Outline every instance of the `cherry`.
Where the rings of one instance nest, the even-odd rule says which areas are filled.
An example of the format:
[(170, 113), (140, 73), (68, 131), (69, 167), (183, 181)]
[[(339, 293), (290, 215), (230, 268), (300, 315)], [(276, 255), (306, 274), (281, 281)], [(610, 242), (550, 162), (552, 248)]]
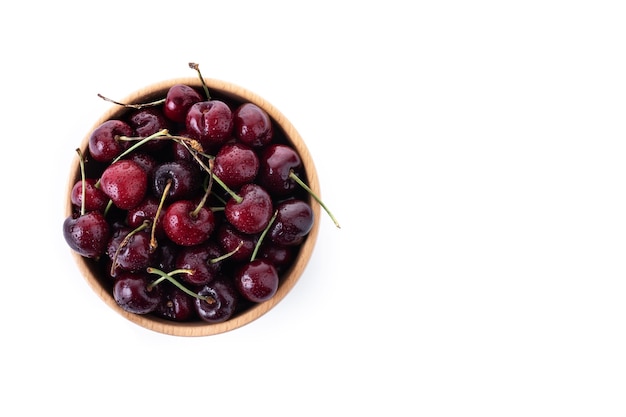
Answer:
[(253, 182), (259, 170), (259, 159), (255, 151), (245, 144), (235, 142), (223, 145), (216, 154), (214, 161), (213, 174), (219, 177), (228, 187), (237, 189), (247, 183)]
[(260, 248), (256, 257), (260, 259), (265, 259), (274, 265), (279, 274), (284, 272), (292, 263), (295, 257), (296, 251), (296, 246), (284, 246), (271, 243), (263, 243)]
[[(151, 195), (147, 195), (143, 201), (138, 205), (126, 212), (125, 223), (131, 228), (138, 228), (146, 221), (154, 222), (159, 208), (159, 200)], [(162, 219), (160, 216), (157, 220), (156, 229), (155, 228), (157, 234), (163, 236)]]
[(104, 211), (109, 200), (108, 196), (106, 196), (100, 188), (96, 186), (97, 180), (89, 178), (91, 179), (80, 180), (76, 182), (71, 191), (70, 198), (73, 205), (77, 207), (81, 207), (83, 199), (83, 185), (84, 183), (85, 201), (85, 211)]
[(204, 286), (198, 291), (198, 295), (209, 298), (207, 300), (195, 299), (196, 312), (201, 319), (209, 323), (218, 323), (226, 321), (234, 315), (240, 302), (240, 295), (234, 285), (229, 281), (222, 279), (218, 279), (210, 284)]
[(131, 126), (127, 123), (121, 120), (112, 119), (104, 122), (94, 129), (89, 138), (88, 143), (89, 152), (93, 159), (100, 162), (110, 162), (124, 151), (128, 146), (127, 142), (118, 140), (118, 136), (132, 136), (134, 132)]
[[(170, 123), (159, 108), (153, 107), (147, 107), (135, 111), (129, 116), (128, 121), (129, 125), (133, 128), (137, 136), (145, 138), (165, 129), (166, 130), (170, 130)], [(166, 141), (162, 140), (153, 140), (145, 143), (143, 146), (146, 151), (153, 152), (160, 151), (166, 145)]]
[(257, 241), (257, 236), (243, 233), (236, 229), (233, 225), (228, 222), (222, 222), (216, 233), (216, 239), (219, 243), (220, 247), (226, 252), (231, 253), (230, 259), (234, 261), (240, 261), (249, 260), (255, 248)]
[(153, 262), (153, 254), (150, 247), (151, 237), (145, 226), (133, 229), (126, 227), (118, 227), (113, 232), (107, 246), (107, 254), (112, 261), (111, 271), (115, 271), (118, 268), (127, 271), (139, 271), (144, 270)]
[(200, 176), (201, 177), (200, 169), (190, 161), (185, 160), (166, 161), (156, 167), (153, 174), (152, 191), (155, 196), (161, 197), (165, 191), (168, 182), (172, 182), (165, 198), (170, 200), (185, 199), (191, 198), (198, 194), (201, 188)]
[(180, 269), (185, 269), (193, 272), (180, 274), (181, 279), (187, 283), (195, 286), (199, 286), (207, 284), (213, 281), (221, 273), (221, 265), (220, 256), (222, 255), (218, 246), (213, 242), (206, 242), (206, 243), (183, 248), (178, 254), (175, 261), (175, 268)]
[(102, 213), (99, 211), (92, 211), (80, 215), (67, 217), (64, 221), (63, 226), (63, 232), (65, 240), (70, 248), (82, 256), (88, 258), (99, 258), (105, 251), (111, 232), (109, 224)]
[(225, 102), (218, 100), (206, 100), (193, 104), (190, 108), (187, 114), (185, 121), (186, 130), (193, 138), (198, 140), (207, 152), (211, 152), (217, 149), (227, 141), (231, 137), (233, 126), (232, 112), (229, 106)]
[(260, 157), (260, 165), (258, 177), (258, 183), (265, 187), (268, 192), (276, 196), (285, 196), (293, 192), (297, 185), (290, 173), (299, 174), (302, 168), (302, 162), (300, 157), (294, 148), (288, 145), (282, 144), (273, 144), (264, 149)]
[(245, 144), (254, 148), (259, 148), (269, 144), (272, 141), (274, 132), (271, 119), (266, 112), (254, 103), (243, 103), (233, 111), (233, 123), (234, 121), (233, 135), (240, 141)]
[(114, 162), (105, 168), (101, 176), (100, 181), (101, 189), (112, 201), (115, 206), (124, 210), (132, 209), (142, 201), (147, 191), (147, 174), (143, 167), (133, 160), (124, 159)]
[(273, 204), (270, 195), (260, 186), (254, 183), (250, 183), (242, 186), (238, 194), (240, 198), (238, 199), (232, 198), (227, 201), (224, 211), (227, 220), (238, 230), (243, 233), (254, 234), (263, 231), (269, 223), (273, 213)]
[(281, 202), (277, 207), (277, 217), (270, 227), (269, 232), (270, 239), (276, 244), (288, 246), (293, 246), (301, 244), (312, 228), (314, 221), (313, 211), (310, 205), (305, 201), (298, 199), (291, 199)]
[(168, 238), (178, 245), (185, 246), (191, 246), (200, 244), (207, 240), (210, 236), (215, 228), (215, 217), (212, 211), (204, 206), (200, 206), (189, 200), (177, 200), (167, 207), (163, 215), (163, 229)]
[(276, 268), (267, 259), (256, 259), (244, 265), (235, 273), (235, 283), (241, 295), (250, 301), (259, 303), (268, 300), (276, 293), (279, 283), (279, 277)]
[(163, 109), (164, 115), (171, 120), (178, 123), (184, 123), (186, 118), (187, 113), (192, 105), (203, 100), (202, 96), (197, 91), (191, 87), (183, 84), (176, 84), (169, 88), (166, 97)]
[(136, 314), (147, 314), (156, 310), (162, 300), (160, 287), (150, 287), (151, 281), (149, 276), (143, 272), (135, 272), (123, 271), (118, 274), (115, 280), (113, 287), (113, 297), (116, 302), (123, 310)]
[(187, 322), (192, 320), (197, 317), (195, 306), (195, 297), (191, 296), (175, 286), (169, 285), (161, 287), (162, 298), (154, 312), (157, 315), (170, 320), (180, 322)]

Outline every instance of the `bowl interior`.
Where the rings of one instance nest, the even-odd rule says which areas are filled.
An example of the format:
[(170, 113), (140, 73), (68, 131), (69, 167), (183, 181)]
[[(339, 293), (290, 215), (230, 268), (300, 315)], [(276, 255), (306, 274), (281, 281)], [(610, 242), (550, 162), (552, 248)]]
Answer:
[[(252, 322), (270, 310), (288, 294), (302, 274), (312, 254), (319, 230), (320, 206), (308, 197), (315, 220), (312, 228), (302, 245), (292, 266), (282, 274), (278, 291), (271, 299), (255, 305), (224, 322), (213, 324), (200, 321), (188, 322), (177, 322), (151, 315), (139, 315), (127, 312), (117, 305), (112, 295), (112, 283), (110, 277), (105, 276), (101, 263), (83, 257), (71, 250), (72, 255), (81, 273), (89, 285), (106, 304), (122, 316), (140, 326), (160, 333), (178, 336), (207, 336), (227, 332)], [(270, 116), (274, 124), (276, 141), (288, 143), (298, 151), (303, 164), (305, 181), (312, 190), (319, 196), (320, 192), (319, 182), (313, 160), (302, 138), (286, 117), (268, 102), (254, 93), (234, 84), (215, 79), (205, 78), (205, 83), (213, 99), (220, 99), (238, 103), (251, 102), (264, 109)], [(131, 94), (121, 102), (128, 103), (145, 103), (165, 97), (169, 88), (176, 84), (184, 84), (198, 88), (203, 87), (199, 78), (189, 77), (168, 80), (150, 85)], [(71, 215), (72, 207), (69, 196), (73, 186), (81, 177), (80, 165), (77, 157), (70, 169), (65, 210), (65, 216)], [(128, 109), (122, 106), (114, 105), (94, 123), (92, 130), (107, 120), (121, 117)], [(83, 139), (80, 145), (81, 151), (87, 156), (90, 130)]]

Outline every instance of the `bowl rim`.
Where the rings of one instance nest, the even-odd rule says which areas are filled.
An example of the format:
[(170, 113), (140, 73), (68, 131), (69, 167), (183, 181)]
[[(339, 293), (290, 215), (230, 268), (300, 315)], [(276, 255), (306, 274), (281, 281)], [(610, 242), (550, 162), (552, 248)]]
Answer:
[[(116, 303), (112, 295), (99, 281), (94, 275), (91, 261), (70, 249), (71, 254), (81, 274), (91, 288), (106, 305), (131, 322), (149, 330), (167, 335), (193, 337), (215, 335), (228, 332), (253, 322), (274, 308), (293, 288), (299, 280), (312, 256), (319, 232), (321, 207), (309, 197), (314, 218), (313, 225), (292, 266), (283, 275), (277, 292), (271, 299), (254, 305), (244, 312), (221, 323), (191, 322), (177, 322), (151, 315), (139, 315), (125, 311)], [(209, 91), (242, 102), (251, 102), (264, 109), (270, 116), (274, 124), (284, 132), (285, 138), (297, 151), (301, 158), (307, 184), (317, 195), (321, 196), (319, 180), (315, 166), (309, 150), (300, 134), (288, 119), (273, 105), (257, 94), (239, 85), (219, 79), (202, 77)], [(172, 78), (149, 84), (130, 93), (120, 102), (125, 103), (135, 103), (146, 102), (145, 98), (158, 96), (163, 97), (170, 87), (177, 84), (185, 84), (195, 88), (202, 88), (202, 83), (199, 77)], [(89, 139), (92, 131), (105, 121), (119, 117), (130, 110), (113, 103), (96, 121), (83, 138), (79, 146), (83, 153), (87, 152)], [(77, 157), (70, 167), (64, 210), (65, 218), (72, 214), (72, 205), (69, 196), (74, 185), (80, 177), (80, 165)]]

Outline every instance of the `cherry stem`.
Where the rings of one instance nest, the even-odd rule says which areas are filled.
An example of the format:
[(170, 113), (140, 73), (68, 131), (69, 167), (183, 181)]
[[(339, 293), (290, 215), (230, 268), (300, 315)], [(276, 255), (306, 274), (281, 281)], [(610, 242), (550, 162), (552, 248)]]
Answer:
[(156, 228), (157, 222), (160, 216), (161, 211), (165, 201), (166, 197), (168, 194), (171, 187), (172, 181), (173, 180), (169, 179), (166, 184), (160, 200), (159, 205), (155, 214), (152, 226), (150, 244), (150, 252), (154, 252), (158, 246), (156, 238)]
[[(213, 177), (212, 172), (209, 172), (209, 181), (204, 194), (202, 198), (195, 209), (189, 214), (193, 218), (197, 217), (197, 216), (200, 211), (204, 206), (211, 192), (213, 183), (214, 175)], [(212, 165), (213, 164), (209, 163), (209, 168), (212, 169)]]
[[(242, 203), (243, 199), (242, 197), (238, 195), (231, 189), (218, 177), (214, 175), (211, 168), (206, 165), (198, 155), (198, 150), (192, 148), (184, 141), (179, 142), (187, 148), (194, 158), (211, 177), (238, 203)], [(211, 166), (213, 158), (208, 161)]]
[(86, 182), (85, 166), (83, 156), (81, 151), (78, 147), (76, 150), (77, 154), (78, 152), (81, 174), (81, 181), (82, 179), (81, 188), (82, 197), (81, 204), (81, 209), (80, 211), (81, 215), (84, 215), (86, 210), (85, 210), (86, 188)]
[(265, 237), (276, 218), (279, 210), (275, 210), (273, 215), (268, 224), (261, 234), (256, 244), (250, 259), (251, 263), (255, 259), (258, 251)]
[(295, 181), (307, 191), (320, 205), (324, 209), (335, 224), (337, 228), (341, 228), (338, 222), (330, 211), (322, 201), (311, 188), (306, 185), (291, 169), (289, 176), (291, 178)]
[(124, 238), (116, 250), (113, 258), (110, 273), (113, 277), (115, 274), (115, 270), (117, 263), (118, 256), (122, 248), (126, 246), (130, 241), (133, 235), (145, 229), (150, 226), (150, 221), (145, 220), (142, 224), (136, 228), (130, 231)]
[(189, 63), (189, 68), (194, 69), (197, 73), (201, 81), (207, 100), (211, 100), (211, 97), (203, 77), (199, 68), (199, 64), (195, 63)]
[(210, 264), (214, 264), (225, 259), (226, 259), (231, 256), (238, 252), (241, 247), (242, 247), (244, 243), (243, 239), (235, 249), (225, 254), (215, 258), (210, 259), (209, 262)]
[[(135, 150), (136, 149), (146, 143), (157, 138), (168, 135), (168, 129), (163, 129), (151, 135), (141, 139), (136, 143), (131, 146), (115, 158), (111, 163), (114, 163)], [(120, 136), (115, 139), (120, 140), (129, 140), (129, 138), (125, 136)]]
[(97, 93), (98, 97), (108, 102), (110, 102), (117, 105), (122, 106), (127, 108), (140, 109), (147, 107), (151, 107), (159, 105), (165, 102), (165, 98), (157, 100), (156, 101), (142, 104), (134, 104), (122, 103), (111, 99), (106, 97), (101, 94)]
[(160, 283), (166, 280), (174, 284), (178, 288), (187, 294), (198, 299), (205, 301), (210, 304), (217, 302), (213, 297), (207, 296), (202, 296), (188, 289), (175, 279), (173, 275), (184, 273), (193, 274), (195, 271), (188, 269), (177, 269), (167, 273), (151, 266), (146, 269), (148, 273), (160, 275), (161, 277), (153, 282), (148, 286), (148, 290), (150, 290)]

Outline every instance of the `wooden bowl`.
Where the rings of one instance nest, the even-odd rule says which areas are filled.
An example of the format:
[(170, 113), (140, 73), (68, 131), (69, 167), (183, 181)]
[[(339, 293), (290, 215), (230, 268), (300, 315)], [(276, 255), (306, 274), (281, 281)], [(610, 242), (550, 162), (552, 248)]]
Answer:
[[(101, 264), (91, 259), (85, 258), (73, 251), (71, 252), (79, 270), (95, 293), (112, 309), (130, 321), (149, 330), (169, 335), (193, 337), (215, 335), (236, 329), (252, 322), (269, 311), (286, 296), (298, 281), (310, 259), (318, 235), (320, 212), (320, 206), (309, 196), (309, 200), (314, 216), (314, 224), (302, 245), (292, 266), (282, 274), (278, 290), (271, 299), (253, 306), (224, 322), (214, 324), (201, 321), (187, 322), (177, 322), (150, 315), (140, 315), (127, 312), (120, 307), (113, 298), (111, 287), (111, 278), (106, 276)], [(285, 141), (293, 146), (300, 155), (304, 169), (304, 180), (319, 197), (320, 191), (318, 178), (312, 158), (302, 138), (286, 117), (272, 105), (258, 95), (239, 86), (221, 80), (204, 78), (205, 83), (214, 99), (226, 99), (238, 102), (251, 102), (265, 110), (273, 120), (275, 132), (279, 132)], [(131, 94), (121, 102), (128, 103), (146, 103), (164, 97), (170, 87), (176, 84), (184, 84), (201, 89), (202, 85), (198, 77), (172, 79), (150, 85)], [(94, 124), (82, 141), (80, 148), (84, 155), (88, 155), (88, 144), (91, 131), (107, 120), (121, 117), (128, 109), (122, 106), (113, 105)], [(72, 212), (70, 197), (72, 187), (81, 177), (80, 164), (78, 157), (71, 167), (67, 187), (67, 204), (65, 210), (66, 216), (70, 216)]]

